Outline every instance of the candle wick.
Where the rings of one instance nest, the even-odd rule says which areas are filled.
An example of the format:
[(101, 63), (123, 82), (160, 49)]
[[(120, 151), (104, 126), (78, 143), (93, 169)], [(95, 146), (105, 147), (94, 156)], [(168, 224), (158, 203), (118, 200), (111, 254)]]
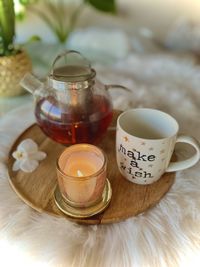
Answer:
[(83, 177), (83, 173), (79, 170), (77, 170), (77, 173), (78, 177)]

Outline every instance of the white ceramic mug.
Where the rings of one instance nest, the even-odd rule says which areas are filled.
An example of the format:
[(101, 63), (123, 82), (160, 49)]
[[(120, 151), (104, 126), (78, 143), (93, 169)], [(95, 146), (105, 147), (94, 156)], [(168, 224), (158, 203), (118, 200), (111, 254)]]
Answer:
[[(124, 112), (119, 116), (117, 122), (116, 145), (117, 164), (121, 174), (131, 182), (139, 184), (150, 184), (156, 181), (166, 172), (172, 172), (182, 170), (191, 167), (199, 161), (200, 157), (200, 146), (197, 140), (192, 137), (183, 135), (177, 137), (179, 126), (176, 120), (168, 114), (158, 110), (143, 108), (136, 109), (131, 109)], [(176, 162), (170, 162), (174, 150), (175, 144), (178, 142), (188, 143), (195, 148), (195, 154), (188, 159)]]

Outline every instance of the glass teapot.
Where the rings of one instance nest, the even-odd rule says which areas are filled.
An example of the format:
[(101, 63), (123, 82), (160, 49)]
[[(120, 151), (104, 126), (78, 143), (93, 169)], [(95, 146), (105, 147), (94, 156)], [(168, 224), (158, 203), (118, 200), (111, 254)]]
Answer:
[(56, 57), (53, 63), (51, 71), (44, 84), (28, 72), (21, 81), (21, 85), (35, 97), (35, 115), (37, 123), (45, 134), (52, 139), (57, 142), (65, 145), (79, 143), (98, 143), (105, 133), (112, 120), (113, 113), (113, 109), (110, 97), (108, 91), (109, 88), (117, 88), (128, 89), (119, 85), (104, 85), (95, 79), (96, 74), (95, 70), (91, 67), (89, 62), (77, 51), (70, 50), (63, 53)]

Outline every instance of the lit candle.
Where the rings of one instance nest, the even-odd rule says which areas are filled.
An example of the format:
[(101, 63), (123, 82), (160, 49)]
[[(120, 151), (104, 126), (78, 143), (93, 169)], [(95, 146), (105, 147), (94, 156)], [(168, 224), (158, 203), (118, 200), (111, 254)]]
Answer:
[(107, 164), (105, 156), (101, 149), (93, 145), (85, 144), (77, 144), (69, 147), (65, 149), (61, 155), (58, 160), (58, 166), (57, 170), (59, 187), (62, 195), (68, 203), (73, 206), (82, 207), (87, 207), (101, 200), (102, 195), (106, 180), (106, 164)]

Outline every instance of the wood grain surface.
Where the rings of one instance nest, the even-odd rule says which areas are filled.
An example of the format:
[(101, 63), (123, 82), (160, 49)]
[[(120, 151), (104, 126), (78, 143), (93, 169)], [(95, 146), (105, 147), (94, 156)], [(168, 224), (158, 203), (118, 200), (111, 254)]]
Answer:
[[(45, 212), (52, 215), (64, 217), (70, 220), (85, 224), (102, 224), (118, 222), (145, 211), (156, 204), (165, 194), (170, 188), (174, 181), (175, 173), (166, 173), (155, 183), (148, 185), (138, 185), (130, 182), (123, 177), (118, 170), (115, 155), (115, 129), (111, 128), (108, 130), (102, 141), (98, 146), (104, 150), (108, 158), (108, 178), (110, 181), (112, 188), (112, 199), (108, 208), (103, 212), (92, 217), (84, 219), (77, 219), (69, 217), (60, 211), (55, 204), (53, 195), (57, 184), (56, 171), (56, 161), (59, 156), (65, 147), (53, 141), (45, 136), (38, 126), (34, 124), (19, 136), (12, 148), (10, 152), (8, 163), (8, 167), (10, 178), (10, 184), (19, 197), (28, 205), (39, 212)], [(27, 138), (32, 138), (38, 145), (40, 150), (47, 153), (47, 158), (41, 162), (38, 168), (32, 173), (25, 173), (21, 171), (15, 172), (12, 171), (12, 166), (14, 162), (12, 155), (12, 153), (20, 142)], [(116, 126), (116, 120), (119, 112), (115, 111), (112, 126)]]

